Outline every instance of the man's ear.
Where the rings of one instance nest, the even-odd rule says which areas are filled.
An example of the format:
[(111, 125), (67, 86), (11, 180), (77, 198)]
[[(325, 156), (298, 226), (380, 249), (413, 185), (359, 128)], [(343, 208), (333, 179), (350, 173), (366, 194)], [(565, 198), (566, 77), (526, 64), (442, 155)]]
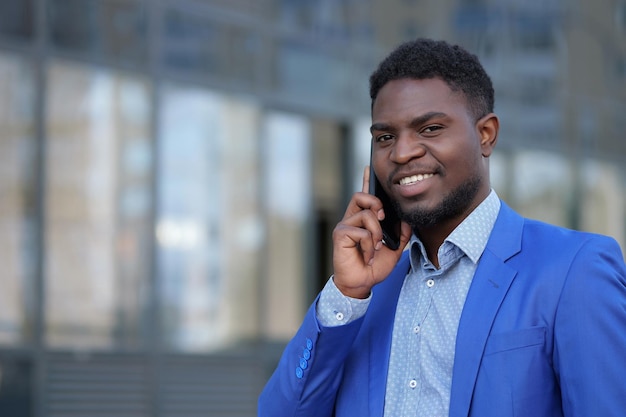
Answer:
[(495, 113), (489, 113), (483, 117), (477, 122), (476, 127), (481, 139), (481, 148), (483, 157), (489, 157), (496, 145), (499, 128), (499, 119)]

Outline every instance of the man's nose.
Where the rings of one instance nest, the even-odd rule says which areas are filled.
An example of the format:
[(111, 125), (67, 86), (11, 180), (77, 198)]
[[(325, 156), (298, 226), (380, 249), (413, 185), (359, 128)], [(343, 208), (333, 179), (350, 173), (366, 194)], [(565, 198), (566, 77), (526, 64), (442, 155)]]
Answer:
[(406, 133), (397, 137), (390, 154), (390, 159), (397, 164), (404, 164), (408, 162), (412, 159), (421, 157), (425, 155), (426, 149), (419, 139), (415, 135), (414, 133)]

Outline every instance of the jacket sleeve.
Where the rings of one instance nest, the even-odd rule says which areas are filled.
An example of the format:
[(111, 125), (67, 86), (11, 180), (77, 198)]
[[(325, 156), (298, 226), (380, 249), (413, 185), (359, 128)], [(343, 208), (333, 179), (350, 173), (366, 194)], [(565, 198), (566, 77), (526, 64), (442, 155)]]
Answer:
[(300, 328), (294, 337), (288, 344), (284, 351), (277, 367), (261, 394), (258, 403), (258, 417), (290, 417), (294, 416), (329, 417), (333, 415), (335, 400), (342, 378), (344, 361), (349, 352), (363, 321), (363, 317), (347, 325), (335, 327), (321, 327), (317, 320), (315, 307), (317, 300), (308, 311)]
[(555, 337), (554, 366), (560, 382), (564, 415), (568, 417), (598, 416), (609, 417), (624, 416), (626, 408), (626, 386), (623, 379), (626, 374), (626, 270), (620, 248), (613, 239), (597, 236), (582, 247), (571, 266), (561, 297), (555, 320)]

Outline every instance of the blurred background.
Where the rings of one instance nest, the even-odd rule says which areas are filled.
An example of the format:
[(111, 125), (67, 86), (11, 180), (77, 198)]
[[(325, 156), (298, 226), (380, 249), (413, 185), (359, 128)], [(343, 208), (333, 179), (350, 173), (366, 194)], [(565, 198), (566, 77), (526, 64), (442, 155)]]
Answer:
[(259, 393), (307, 308), (330, 274), (331, 232), (352, 192), (360, 189), (361, 174), (369, 153), (369, 117), (368, 76), (381, 58), (402, 41), (425, 35), (461, 44), (479, 56), (493, 79), (502, 128), (496, 153), (492, 158), (492, 184), (501, 197), (524, 215), (566, 226), (612, 235), (626, 248), (626, 0), (0, 0), (0, 416), (7, 417), (137, 417), (254, 416)]

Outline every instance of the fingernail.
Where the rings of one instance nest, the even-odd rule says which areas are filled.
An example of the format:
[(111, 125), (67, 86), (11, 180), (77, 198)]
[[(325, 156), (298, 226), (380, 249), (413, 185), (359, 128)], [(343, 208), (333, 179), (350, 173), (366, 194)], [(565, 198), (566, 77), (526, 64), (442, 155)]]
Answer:
[(381, 249), (383, 245), (383, 243), (384, 242), (380, 241), (376, 244), (375, 249), (376, 251), (377, 249), (377, 251)]

